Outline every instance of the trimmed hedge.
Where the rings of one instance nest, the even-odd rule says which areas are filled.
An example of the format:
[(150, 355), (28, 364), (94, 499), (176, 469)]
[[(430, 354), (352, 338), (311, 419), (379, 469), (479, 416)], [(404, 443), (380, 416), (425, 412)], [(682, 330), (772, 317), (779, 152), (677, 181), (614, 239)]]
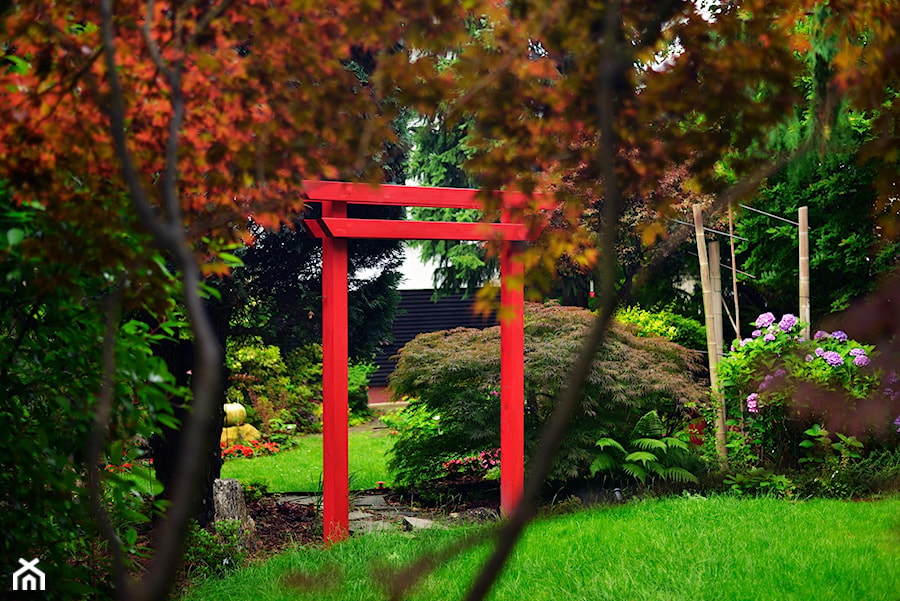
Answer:
[[(411, 484), (443, 476), (442, 463), (499, 447), (500, 327), (481, 330), (462, 328), (420, 335), (400, 350), (398, 365), (390, 381), (396, 397), (411, 397), (406, 413), (419, 416), (410, 422), (432, 421), (433, 427), (399, 429), (389, 464), (400, 484)], [(597, 356), (578, 411), (550, 476), (557, 481), (587, 476), (599, 437), (626, 438), (640, 417), (652, 409), (659, 412), (671, 432), (681, 426), (685, 417), (683, 405), (704, 398), (705, 390), (691, 375), (699, 369), (698, 354), (660, 338), (639, 338), (614, 322)], [(580, 349), (594, 316), (584, 309), (551, 305), (527, 305), (525, 319), (525, 405), (526, 453), (532, 453), (543, 425), (553, 411), (555, 400)]]

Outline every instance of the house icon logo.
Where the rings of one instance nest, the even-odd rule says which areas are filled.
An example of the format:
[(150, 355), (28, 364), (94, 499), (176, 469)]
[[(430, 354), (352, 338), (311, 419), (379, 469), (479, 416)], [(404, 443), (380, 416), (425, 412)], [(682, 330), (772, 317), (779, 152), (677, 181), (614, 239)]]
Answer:
[(13, 573), (13, 591), (45, 591), (45, 573), (36, 567), (40, 559), (35, 559), (28, 561), (21, 559), (18, 560), (22, 567)]

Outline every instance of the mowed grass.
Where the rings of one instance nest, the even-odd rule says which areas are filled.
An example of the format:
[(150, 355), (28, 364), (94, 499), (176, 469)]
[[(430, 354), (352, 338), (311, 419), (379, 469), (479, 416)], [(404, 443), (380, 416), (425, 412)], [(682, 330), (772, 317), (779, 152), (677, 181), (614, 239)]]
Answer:
[[(323, 443), (321, 434), (300, 437), (298, 447), (271, 455), (248, 459), (240, 458), (227, 460), (222, 467), (222, 478), (237, 478), (244, 484), (257, 483), (265, 484), (271, 492), (317, 492), (321, 487), (323, 464)], [(392, 440), (385, 430), (375, 430), (349, 431), (349, 459), (350, 485), (352, 490), (362, 490), (375, 488), (378, 481), (390, 482), (386, 455), (392, 444)]]
[[(863, 503), (822, 500), (791, 502), (769, 499), (741, 499), (733, 497), (693, 498), (678, 497), (582, 511), (537, 522), (527, 531), (488, 599), (496, 601), (543, 600), (628, 601), (846, 601), (897, 601), (900, 597), (900, 498)], [(433, 550), (464, 538), (474, 541), (480, 531), (469, 527), (406, 533), (399, 532), (361, 535), (329, 548), (300, 548), (239, 571), (225, 579), (205, 581), (184, 598), (190, 601), (221, 601), (252, 598), (256, 601), (306, 600), (327, 601), (386, 600), (383, 584), (391, 570), (409, 563), (426, 550)], [(488, 552), (487, 544), (474, 544), (465, 552), (445, 562), (419, 584), (408, 599), (442, 601), (462, 598)]]

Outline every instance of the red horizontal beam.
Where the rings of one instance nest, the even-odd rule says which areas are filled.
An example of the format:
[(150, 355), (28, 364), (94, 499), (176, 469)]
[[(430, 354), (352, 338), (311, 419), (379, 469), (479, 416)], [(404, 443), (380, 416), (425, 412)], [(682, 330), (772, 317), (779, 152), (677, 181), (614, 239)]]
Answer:
[[(407, 186), (392, 184), (373, 185), (357, 183), (304, 180), (303, 187), (310, 201), (339, 201), (354, 204), (373, 204), (397, 206), (413, 206), (438, 208), (482, 209), (482, 203), (477, 196), (479, 190), (460, 188)], [(525, 193), (513, 191), (499, 191), (491, 194), (502, 195), (502, 203), (504, 207), (524, 207), (530, 199)], [(553, 209), (556, 205), (552, 195), (534, 194), (533, 198), (538, 200), (540, 209)]]
[(497, 240), (522, 241), (531, 239), (527, 227), (520, 224), (468, 222), (433, 222), (339, 218), (322, 218), (303, 221), (315, 237), (370, 239), (454, 240)]

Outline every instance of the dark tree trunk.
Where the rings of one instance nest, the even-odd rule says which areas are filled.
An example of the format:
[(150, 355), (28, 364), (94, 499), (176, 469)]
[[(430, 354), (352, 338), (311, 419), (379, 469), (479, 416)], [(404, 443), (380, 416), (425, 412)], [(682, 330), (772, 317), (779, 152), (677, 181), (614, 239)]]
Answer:
[[(223, 425), (225, 394), (228, 376), (227, 371), (223, 365), (223, 377), (220, 387), (221, 400), (208, 426), (209, 437), (211, 442), (208, 452), (209, 455), (202, 488), (195, 499), (197, 506), (196, 518), (202, 527), (214, 520), (213, 482), (220, 477), (222, 462), (219, 442)], [(161, 433), (151, 438), (150, 445), (156, 477), (165, 488), (158, 498), (167, 499), (171, 497), (174, 474), (182, 449), (182, 430), (163, 427)], [(194, 346), (192, 340), (177, 340), (160, 343), (156, 353), (165, 360), (178, 385), (183, 386), (189, 385), (194, 362)], [(228, 322), (228, 311), (211, 303), (207, 303), (207, 309), (217, 331), (220, 344), (224, 349)], [(179, 398), (173, 406), (175, 418), (183, 424), (190, 414)]]

